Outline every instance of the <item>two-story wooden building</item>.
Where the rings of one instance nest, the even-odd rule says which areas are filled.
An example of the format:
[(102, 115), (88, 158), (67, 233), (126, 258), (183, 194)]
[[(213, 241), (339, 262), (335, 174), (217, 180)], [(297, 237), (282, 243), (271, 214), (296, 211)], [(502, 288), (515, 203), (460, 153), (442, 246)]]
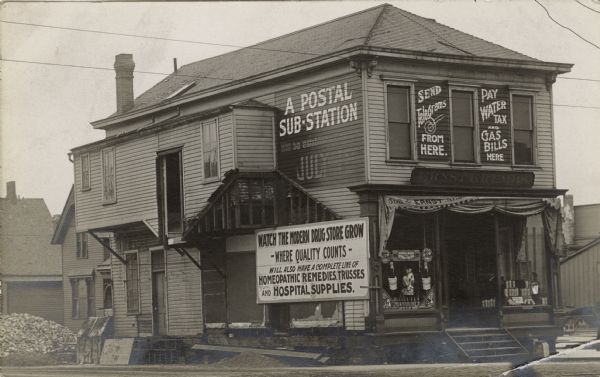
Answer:
[[(556, 189), (552, 121), (552, 86), (557, 74), (569, 72), (571, 65), (537, 60), (389, 5), (383, 5), (182, 67), (134, 100), (132, 55), (116, 56), (117, 112), (91, 125), (106, 132), (106, 139), (74, 148), (76, 224), (77, 232), (113, 232), (117, 241), (112, 258), (115, 334), (120, 337), (159, 335), (201, 337), (207, 343), (258, 345), (351, 347), (352, 343), (374, 347), (420, 342), (437, 345), (442, 336), (470, 359), (493, 360), (493, 356), (524, 352), (517, 338), (529, 345), (536, 338), (552, 341), (557, 331), (553, 321), (556, 258), (552, 244), (557, 214), (551, 203), (566, 190)], [(368, 243), (358, 251), (368, 260), (360, 272), (339, 272), (347, 252), (327, 255), (338, 264), (321, 265), (325, 274), (302, 276), (257, 277), (257, 230), (291, 225), (300, 242), (313, 242), (321, 254), (303, 254), (302, 261), (324, 258), (325, 249), (302, 224), (360, 218), (367, 220)], [(334, 289), (325, 296), (315, 292), (290, 300), (263, 300), (263, 283), (292, 297), (300, 291), (290, 287), (290, 281), (309, 288), (325, 281), (337, 284), (341, 276), (351, 279), (360, 275), (361, 295)], [(523, 242), (523, 229), (528, 220), (544, 221), (544, 245)], [(484, 336), (506, 346), (491, 351), (475, 341)], [(303, 251), (290, 246), (290, 256)], [(476, 330), (460, 333), (457, 328)]]

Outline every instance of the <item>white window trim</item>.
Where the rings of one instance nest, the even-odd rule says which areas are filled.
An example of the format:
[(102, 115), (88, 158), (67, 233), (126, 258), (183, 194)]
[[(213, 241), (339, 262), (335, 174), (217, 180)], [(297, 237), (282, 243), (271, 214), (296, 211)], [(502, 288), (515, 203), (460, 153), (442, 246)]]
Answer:
[[(537, 96), (537, 91), (520, 89), (519, 90), (510, 90), (510, 108), (511, 126), (510, 124), (511, 139), (512, 166), (517, 168), (526, 167), (538, 167), (538, 141), (537, 106), (538, 101)], [(517, 164), (515, 160), (514, 139), (514, 127), (513, 104), (513, 95), (522, 96), (527, 96), (532, 98), (532, 128), (533, 126), (532, 135), (532, 164)], [(550, 107), (550, 111), (552, 111), (552, 107)]]
[[(116, 149), (114, 145), (110, 147), (104, 148), (101, 150), (102, 182), (102, 204), (104, 205), (113, 204), (117, 202), (117, 192), (116, 169)], [(105, 187), (104, 182), (105, 178), (104, 169), (105, 160), (104, 159), (104, 151), (108, 149), (112, 149), (113, 171), (114, 193), (114, 198), (110, 200), (106, 200), (104, 191)]]
[[(416, 163), (418, 159), (417, 157), (416, 122), (416, 114), (414, 81), (389, 80), (384, 82), (384, 118), (386, 153), (386, 161), (391, 162), (405, 162)], [(409, 122), (411, 140), (410, 141), (410, 149), (411, 155), (410, 159), (396, 158), (390, 156), (390, 139), (389, 135), (388, 102), (388, 86), (409, 87), (410, 124)]]
[[(88, 153), (87, 153), (80, 155), (81, 180), (81, 191), (90, 191), (91, 189), (91, 163), (90, 154)], [(83, 162), (84, 156), (87, 160), (87, 168), (88, 172), (87, 177), (87, 181), (84, 181), (84, 177)]]
[[(455, 165), (475, 166), (476, 165), (481, 165), (479, 143), (480, 145), (480, 135), (479, 118), (477, 110), (478, 108), (478, 88), (473, 86), (455, 86), (451, 85), (449, 88), (449, 117), (451, 141), (451, 163)], [(474, 161), (470, 162), (466, 161), (455, 161), (455, 148), (454, 125), (452, 106), (453, 101), (452, 92), (454, 91), (471, 92), (473, 95), (472, 107), (473, 125)]]
[[(215, 118), (203, 121), (200, 124), (200, 132), (202, 151), (201, 149), (202, 163), (202, 177), (204, 183), (208, 183), (220, 181), (221, 174), (220, 171), (220, 141), (219, 132), (220, 130), (219, 117), (215, 117)], [(216, 155), (217, 167), (217, 175), (213, 177), (206, 177), (204, 167), (204, 156), (205, 152), (204, 147), (204, 124), (210, 123), (215, 121), (216, 133), (216, 145), (217, 151)]]

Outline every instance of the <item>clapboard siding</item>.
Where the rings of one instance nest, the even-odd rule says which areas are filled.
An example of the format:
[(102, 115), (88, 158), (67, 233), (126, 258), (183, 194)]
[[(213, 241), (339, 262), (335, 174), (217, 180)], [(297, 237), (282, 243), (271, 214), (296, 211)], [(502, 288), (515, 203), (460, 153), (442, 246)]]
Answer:
[(365, 330), (365, 318), (368, 314), (366, 310), (368, 307), (368, 301), (362, 300), (358, 300), (354, 301), (344, 301), (344, 321), (346, 330), (351, 330), (360, 331)]
[[(168, 310), (168, 335), (194, 335), (202, 333), (203, 326), (202, 319), (202, 289), (201, 282), (202, 278), (201, 271), (186, 257), (180, 255), (173, 250), (168, 250), (166, 254), (167, 300)], [(187, 249), (193, 258), (200, 262), (199, 251), (196, 249)]]
[[(72, 330), (77, 331), (86, 319), (72, 319), (72, 290), (71, 279), (69, 275), (77, 271), (82, 271), (86, 269), (93, 271), (97, 265), (103, 262), (104, 248), (92, 237), (88, 235), (88, 258), (82, 259), (76, 257), (76, 231), (74, 221), (71, 221), (63, 241), (62, 248), (63, 274), (64, 319), (64, 324)], [(95, 300), (94, 306), (97, 311), (103, 307), (103, 296), (102, 277), (97, 272), (90, 276), (93, 280)], [(96, 313), (89, 313), (90, 317)]]
[[(408, 81), (421, 80), (447, 81), (454, 85), (466, 84), (471, 85), (508, 85), (512, 93), (531, 93), (536, 95), (535, 115), (536, 119), (537, 152), (536, 156), (537, 168), (531, 169), (535, 175), (534, 188), (554, 188), (553, 141), (552, 137), (551, 96), (544, 84), (544, 78), (541, 76), (518, 74), (507, 70), (499, 71), (468, 70), (449, 66), (439, 66), (423, 64), (402, 64), (394, 63), (388, 60), (380, 60), (374, 73), (367, 81), (368, 117), (367, 125), (369, 134), (369, 144), (368, 153), (370, 176), (369, 181), (373, 183), (392, 184), (409, 184), (412, 169), (416, 166), (452, 167), (448, 162), (420, 162), (414, 163), (386, 162), (387, 147), (384, 80), (388, 80), (391, 83), (403, 79)], [(490, 168), (504, 170), (521, 169), (508, 166), (490, 166)], [(527, 87), (527, 92), (520, 91)]]
[[(206, 183), (203, 176), (201, 125), (203, 121), (211, 121), (215, 118), (205, 120), (189, 123), (126, 141), (115, 146), (116, 156), (116, 173), (117, 203), (106, 205), (102, 205), (102, 180), (101, 151), (90, 152), (91, 180), (91, 190), (81, 192), (81, 165), (79, 156), (75, 157), (77, 224), (78, 229), (85, 230), (110, 225), (117, 225), (137, 221), (147, 220), (155, 223), (158, 217), (156, 197), (156, 162), (157, 152), (182, 147), (185, 205), (185, 217), (193, 217), (205, 204), (206, 200), (218, 185), (218, 182)], [(220, 171), (221, 175), (234, 168), (233, 159), (232, 120), (231, 113), (218, 115)]]
[(274, 146), (274, 132), (273, 127), (274, 119), (274, 115), (273, 111), (267, 111), (256, 109), (251, 109), (239, 108), (234, 110), (234, 117), (235, 121), (237, 165), (240, 169), (272, 169), (275, 167)]
[(584, 307), (594, 305), (600, 301), (600, 244), (596, 243), (595, 245), (590, 247), (586, 250), (563, 262), (560, 267), (562, 304), (565, 306), (578, 307)]
[(346, 188), (340, 187), (342, 188), (334, 188), (314, 189), (309, 191), (311, 195), (336, 213), (340, 216), (346, 218), (360, 216), (360, 207), (358, 203), (358, 195)]

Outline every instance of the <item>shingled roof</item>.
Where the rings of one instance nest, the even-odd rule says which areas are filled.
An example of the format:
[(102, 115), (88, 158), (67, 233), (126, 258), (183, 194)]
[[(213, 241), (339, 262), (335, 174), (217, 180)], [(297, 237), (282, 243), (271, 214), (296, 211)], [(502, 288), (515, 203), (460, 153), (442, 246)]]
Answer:
[(357, 48), (381, 49), (460, 56), (492, 58), (534, 62), (538, 60), (454, 29), (387, 4), (385, 4), (272, 39), (244, 48), (183, 66), (176, 73), (169, 76), (141, 95), (136, 99), (132, 111), (158, 104), (189, 84), (195, 83), (185, 91), (186, 96), (190, 94), (291, 66)]

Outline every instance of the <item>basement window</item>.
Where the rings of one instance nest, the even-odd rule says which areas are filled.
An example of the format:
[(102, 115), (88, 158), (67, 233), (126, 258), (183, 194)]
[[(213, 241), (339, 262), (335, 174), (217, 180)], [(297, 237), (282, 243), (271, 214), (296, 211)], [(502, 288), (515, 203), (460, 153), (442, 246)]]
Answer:
[(182, 180), (181, 149), (176, 152), (165, 154), (159, 156), (160, 170), (161, 194), (161, 209), (163, 224), (163, 230), (165, 235), (181, 235), (183, 228), (183, 203)]

